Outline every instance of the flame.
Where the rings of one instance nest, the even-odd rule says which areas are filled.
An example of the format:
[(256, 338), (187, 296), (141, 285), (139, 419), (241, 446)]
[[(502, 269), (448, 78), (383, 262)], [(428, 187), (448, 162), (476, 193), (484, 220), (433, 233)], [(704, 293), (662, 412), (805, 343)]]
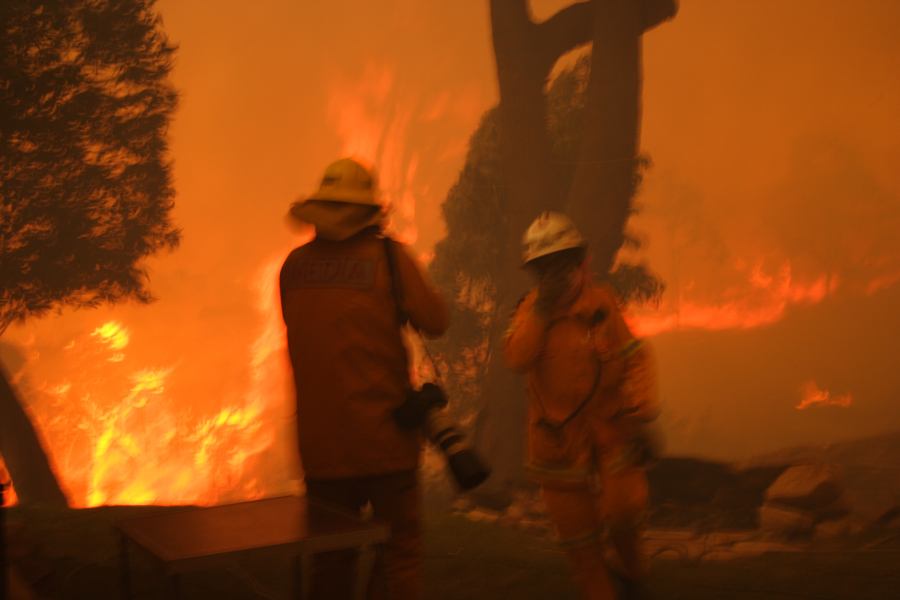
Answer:
[(768, 325), (779, 321), (791, 306), (817, 304), (838, 289), (839, 281), (836, 276), (822, 275), (808, 282), (797, 281), (790, 262), (784, 262), (775, 272), (768, 272), (760, 261), (753, 264), (746, 276), (744, 284), (722, 291), (718, 302), (705, 303), (690, 298), (690, 288), (676, 299), (657, 309), (638, 308), (631, 311), (627, 318), (630, 326), (640, 336), (651, 336), (674, 330), (693, 329), (716, 330), (747, 329)]
[(883, 290), (888, 289), (900, 283), (900, 271), (885, 274), (872, 279), (866, 286), (865, 290), (868, 295), (873, 295)]
[(371, 62), (366, 67), (360, 79), (356, 81), (338, 80), (331, 87), (328, 106), (328, 111), (335, 125), (336, 132), (341, 140), (341, 153), (374, 167), (378, 175), (380, 189), (386, 204), (391, 208), (390, 228), (394, 236), (409, 245), (419, 239), (415, 221), (417, 199), (427, 193), (427, 188), (417, 182), (419, 163), (418, 153), (410, 150), (408, 142), (409, 126), (413, 119), (422, 116), (414, 110), (415, 99), (402, 94), (398, 87), (394, 70), (387, 66)]
[(813, 406), (829, 406), (848, 407), (852, 405), (853, 401), (852, 395), (848, 393), (839, 395), (832, 395), (829, 390), (819, 388), (815, 381), (810, 380), (802, 384), (800, 388), (801, 400), (795, 407), (798, 410), (804, 410)]
[(18, 501), (14, 485), (11, 484), (11, 479), (2, 456), (0, 456), (0, 485), (9, 486), (4, 488), (3, 502), (0, 507), (17, 505)]
[[(210, 504), (258, 497), (286, 491), (286, 466), (272, 462), (267, 451), (273, 444), (277, 431), (276, 409), (283, 405), (286, 389), (285, 338), (277, 303), (277, 275), (282, 257), (263, 263), (254, 284), (262, 324), (248, 351), (246, 363), (249, 375), (246, 388), (219, 398), (187, 399), (179, 389), (178, 378), (184, 368), (180, 361), (158, 366), (141, 365), (121, 351), (141, 344), (141, 340), (122, 321), (107, 321), (60, 346), (66, 379), (46, 381), (30, 390), (35, 422), (47, 442), (52, 461), (73, 506), (82, 507), (115, 504)], [(33, 379), (39, 355), (35, 352), (26, 376)], [(77, 354), (65, 351), (78, 346)]]
[[(130, 341), (130, 333), (124, 326), (115, 321), (110, 321), (98, 327), (91, 333), (91, 337), (96, 337), (103, 341), (111, 350), (122, 350), (127, 347)], [(71, 343), (71, 347), (74, 347), (74, 339)]]

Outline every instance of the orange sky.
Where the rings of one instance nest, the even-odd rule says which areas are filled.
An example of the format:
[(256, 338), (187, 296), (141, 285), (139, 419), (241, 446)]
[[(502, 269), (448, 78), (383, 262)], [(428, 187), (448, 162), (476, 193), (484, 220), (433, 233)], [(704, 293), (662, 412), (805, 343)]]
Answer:
[[(684, 0), (678, 19), (648, 34), (645, 43), (645, 99), (641, 146), (654, 160), (639, 201), (644, 209), (633, 225), (646, 242), (641, 254), (669, 285), (660, 311), (687, 322), (692, 309), (731, 302), (741, 310), (778, 308), (771, 323), (751, 330), (669, 332), (656, 338), (672, 451), (737, 456), (799, 442), (818, 442), (900, 428), (900, 380), (892, 367), (899, 350), (900, 320), (891, 309), (898, 301), (900, 206), (900, 4), (891, 0), (755, 0)], [(162, 0), (159, 4), (169, 36), (180, 46), (174, 80), (183, 97), (171, 131), (177, 195), (175, 219), (185, 233), (181, 248), (151, 261), (151, 285), (160, 301), (148, 307), (128, 305), (46, 318), (9, 331), (23, 359), (8, 359), (13, 370), (24, 363), (22, 386), (52, 385), (68, 376), (74, 362), (60, 349), (113, 318), (130, 329), (129, 366), (172, 368), (171, 383), (181, 403), (195, 403), (211, 413), (254, 386), (249, 363), (269, 317), (257, 310), (260, 269), (276, 263), (297, 240), (282, 220), (290, 200), (312, 189), (324, 165), (345, 150), (369, 147), (386, 131), (382, 179), (389, 183), (388, 197), (400, 204), (396, 226), (425, 255), (443, 233), (439, 205), (462, 165), (467, 139), (497, 97), (486, 1), (444, 2), (330, 0), (261, 2)], [(852, 405), (795, 409), (811, 382), (838, 397), (853, 395)], [(790, 294), (823, 278), (830, 293), (822, 301), (778, 301), (771, 289)], [(283, 397), (268, 407), (280, 436), (290, 429), (291, 407)], [(541, 0), (532, 6), (543, 17), (567, 2)]]

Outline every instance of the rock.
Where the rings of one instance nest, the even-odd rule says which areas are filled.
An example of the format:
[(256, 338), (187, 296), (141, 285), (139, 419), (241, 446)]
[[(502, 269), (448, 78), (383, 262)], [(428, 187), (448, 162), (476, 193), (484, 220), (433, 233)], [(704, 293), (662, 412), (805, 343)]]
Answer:
[(724, 487), (733, 486), (738, 479), (732, 468), (722, 463), (683, 457), (668, 457), (662, 459), (648, 471), (651, 504), (655, 506), (663, 504), (672, 504), (677, 506), (706, 505), (717, 491)]
[(10, 567), (7, 572), (6, 579), (8, 587), (9, 598), (17, 600), (32, 600), (37, 598), (16, 570)]
[(875, 526), (886, 530), (895, 531), (900, 530), (900, 505), (890, 510), (877, 521)]
[(813, 534), (813, 538), (820, 541), (832, 540), (850, 537), (859, 534), (863, 528), (862, 524), (857, 520), (851, 517), (846, 517), (841, 519), (822, 522), (816, 525)]
[(712, 499), (712, 504), (717, 510), (747, 512), (754, 515), (757, 508), (763, 504), (765, 492), (781, 475), (788, 467), (784, 466), (775, 466), (771, 467), (759, 467), (736, 471), (734, 484), (719, 488)]
[(843, 490), (836, 467), (830, 465), (820, 464), (794, 466), (784, 471), (766, 491), (765, 498), (767, 504), (776, 504), (786, 507), (816, 511), (823, 510), (832, 505), (841, 497)]
[(496, 511), (501, 511), (506, 509), (514, 500), (513, 492), (509, 489), (505, 488), (479, 488), (469, 493), (469, 497), (479, 506)]
[(482, 508), (475, 508), (467, 513), (466, 516), (470, 521), (493, 523), (498, 521), (500, 517), (500, 512)]
[(848, 501), (851, 514), (864, 524), (865, 528), (878, 529), (883, 529), (892, 523), (897, 524), (900, 511), (900, 495), (890, 490), (874, 488), (866, 490), (853, 490), (849, 495)]
[(525, 504), (526, 515), (531, 518), (540, 519), (547, 518), (547, 512), (546, 507), (541, 499), (539, 498)]
[(760, 540), (758, 541), (749, 541), (736, 543), (731, 547), (731, 551), (737, 556), (742, 557), (750, 557), (775, 552), (795, 552), (801, 550), (801, 546), (785, 544), (784, 543)]
[(661, 543), (670, 542), (680, 542), (698, 539), (698, 532), (687, 529), (650, 529), (645, 535), (646, 539), (657, 541)]
[(549, 521), (527, 518), (523, 518), (517, 522), (518, 528), (533, 535), (545, 537), (550, 535), (553, 529), (552, 525)]
[(522, 503), (516, 502), (509, 506), (504, 513), (504, 517), (508, 519), (516, 521), (520, 520), (526, 516), (526, 510)]
[(773, 504), (765, 504), (759, 510), (760, 527), (763, 531), (777, 535), (790, 537), (806, 535), (812, 531), (815, 521), (814, 515), (807, 511)]
[(458, 512), (466, 512), (474, 508), (475, 504), (468, 496), (461, 495), (454, 499), (451, 505), (453, 511)]
[(729, 561), (739, 557), (740, 556), (730, 549), (715, 549), (704, 553), (699, 557), (701, 560), (708, 561)]
[(754, 538), (757, 534), (753, 531), (718, 531), (709, 533), (705, 537), (706, 543), (715, 547), (724, 547), (731, 546), (740, 542), (745, 542)]
[(851, 512), (848, 500), (843, 494), (829, 504), (817, 507), (812, 509), (816, 522), (833, 521), (842, 519), (850, 515)]

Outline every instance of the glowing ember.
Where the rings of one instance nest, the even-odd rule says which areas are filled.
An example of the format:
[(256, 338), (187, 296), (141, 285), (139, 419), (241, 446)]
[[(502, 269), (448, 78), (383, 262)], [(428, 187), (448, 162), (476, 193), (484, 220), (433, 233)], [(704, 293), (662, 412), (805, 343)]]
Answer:
[(853, 401), (851, 394), (834, 395), (828, 390), (819, 388), (815, 382), (811, 380), (801, 385), (800, 391), (801, 395), (801, 401), (794, 407), (798, 410), (804, 410), (810, 407), (817, 406), (829, 406), (848, 407), (852, 405)]

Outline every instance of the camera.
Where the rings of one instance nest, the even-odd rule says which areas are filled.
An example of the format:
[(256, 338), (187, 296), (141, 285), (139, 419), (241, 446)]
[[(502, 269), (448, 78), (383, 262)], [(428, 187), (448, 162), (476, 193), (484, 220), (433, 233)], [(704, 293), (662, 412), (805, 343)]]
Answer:
[(410, 390), (403, 404), (393, 410), (393, 416), (400, 428), (408, 430), (422, 428), (429, 441), (444, 454), (450, 472), (458, 487), (465, 492), (481, 484), (490, 475), (490, 470), (478, 454), (468, 443), (460, 428), (450, 417), (445, 409), (448, 403), (444, 389), (433, 383), (427, 383), (417, 390)]

